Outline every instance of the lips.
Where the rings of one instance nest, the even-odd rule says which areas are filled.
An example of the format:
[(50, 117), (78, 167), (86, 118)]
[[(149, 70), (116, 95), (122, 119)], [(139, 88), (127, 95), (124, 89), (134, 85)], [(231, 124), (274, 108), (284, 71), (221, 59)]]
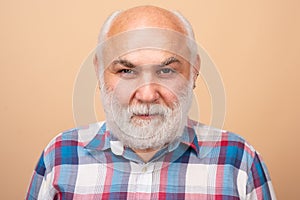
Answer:
[(159, 114), (133, 114), (132, 118), (140, 119), (145, 120), (150, 120), (156, 118), (160, 116)]

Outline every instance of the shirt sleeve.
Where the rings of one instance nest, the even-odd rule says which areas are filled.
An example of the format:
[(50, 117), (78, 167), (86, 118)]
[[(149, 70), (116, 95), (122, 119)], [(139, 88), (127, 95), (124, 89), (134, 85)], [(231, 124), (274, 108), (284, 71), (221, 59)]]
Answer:
[(53, 187), (52, 180), (52, 173), (47, 173), (47, 172), (44, 160), (44, 152), (43, 152), (39, 160), (33, 173), (29, 187), (26, 196), (25, 200), (39, 200), (37, 199), (44, 200), (53, 200), (55, 195), (55, 188)]
[(254, 159), (248, 174), (247, 188), (247, 200), (276, 200), (276, 198), (275, 194), (269, 174), (266, 166), (259, 154), (256, 151), (255, 154)]

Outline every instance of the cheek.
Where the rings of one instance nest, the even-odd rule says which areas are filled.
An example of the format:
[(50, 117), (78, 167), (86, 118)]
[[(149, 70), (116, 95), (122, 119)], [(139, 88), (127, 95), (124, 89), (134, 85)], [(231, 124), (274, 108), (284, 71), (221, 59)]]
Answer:
[(188, 87), (188, 83), (186, 82), (180, 84), (176, 84), (176, 82), (172, 83), (174, 84), (169, 84), (168, 87), (163, 87), (163, 88), (160, 93), (162, 98), (166, 104), (170, 105), (174, 105), (174, 103), (178, 103), (179, 101), (183, 96), (184, 95), (186, 95), (187, 87)]
[(132, 88), (124, 86), (118, 85), (113, 92), (115, 97), (121, 105), (125, 106), (130, 104), (130, 101), (134, 92), (134, 90)]
[(122, 105), (125, 106), (129, 105), (133, 95), (137, 87), (135, 81), (122, 81), (121, 79), (117, 78), (112, 78), (108, 80), (110, 81), (106, 81), (105, 84), (108, 91), (113, 94), (113, 97), (116, 98), (117, 102), (118, 102)]
[(116, 75), (106, 70), (104, 73), (104, 86), (107, 91), (108, 92), (112, 94), (113, 94), (113, 98), (117, 98), (118, 102), (122, 103), (126, 101), (126, 93), (128, 93), (124, 90), (125, 88), (126, 87), (122, 87), (122, 83), (120, 83), (120, 78)]
[(177, 95), (169, 90), (166, 89), (160, 92), (161, 97), (166, 105), (171, 108), (175, 107), (174, 106), (174, 103), (178, 102), (178, 95)]
[(169, 80), (161, 81), (160, 83), (163, 87), (163, 88), (174, 96), (176, 97), (177, 96), (182, 94), (187, 88), (190, 84), (190, 80), (182, 75), (181, 75), (171, 80)]

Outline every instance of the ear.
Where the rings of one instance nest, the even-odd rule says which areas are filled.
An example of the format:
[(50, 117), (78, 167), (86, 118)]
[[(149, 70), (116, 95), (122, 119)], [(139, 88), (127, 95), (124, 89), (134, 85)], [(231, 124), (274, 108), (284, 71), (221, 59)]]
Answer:
[(96, 75), (98, 86), (100, 90), (100, 84), (99, 69), (99, 64), (97, 55), (95, 53), (94, 59), (93, 57), (93, 62)]
[(200, 56), (197, 54), (196, 60), (192, 70), (193, 70), (193, 74), (192, 72), (193, 78), (193, 88), (197, 87), (196, 86), (196, 81), (200, 72), (200, 65), (201, 63)]
[(94, 67), (97, 79), (99, 80), (99, 65), (97, 56), (95, 53), (93, 60)]

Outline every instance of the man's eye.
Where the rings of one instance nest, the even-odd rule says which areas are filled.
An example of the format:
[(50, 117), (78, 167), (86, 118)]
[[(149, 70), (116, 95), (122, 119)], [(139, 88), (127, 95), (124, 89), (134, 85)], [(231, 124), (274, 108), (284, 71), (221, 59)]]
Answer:
[(122, 69), (118, 71), (118, 73), (125, 74), (132, 74), (135, 72), (133, 70), (129, 69)]
[(136, 77), (137, 75), (137, 71), (131, 69), (123, 68), (125, 69), (121, 69), (116, 72), (120, 75), (120, 77), (127, 79), (131, 79)]
[(160, 75), (166, 74), (170, 74), (175, 73), (175, 70), (174, 70), (170, 68), (162, 68), (164, 69), (160, 69), (157, 73)]

